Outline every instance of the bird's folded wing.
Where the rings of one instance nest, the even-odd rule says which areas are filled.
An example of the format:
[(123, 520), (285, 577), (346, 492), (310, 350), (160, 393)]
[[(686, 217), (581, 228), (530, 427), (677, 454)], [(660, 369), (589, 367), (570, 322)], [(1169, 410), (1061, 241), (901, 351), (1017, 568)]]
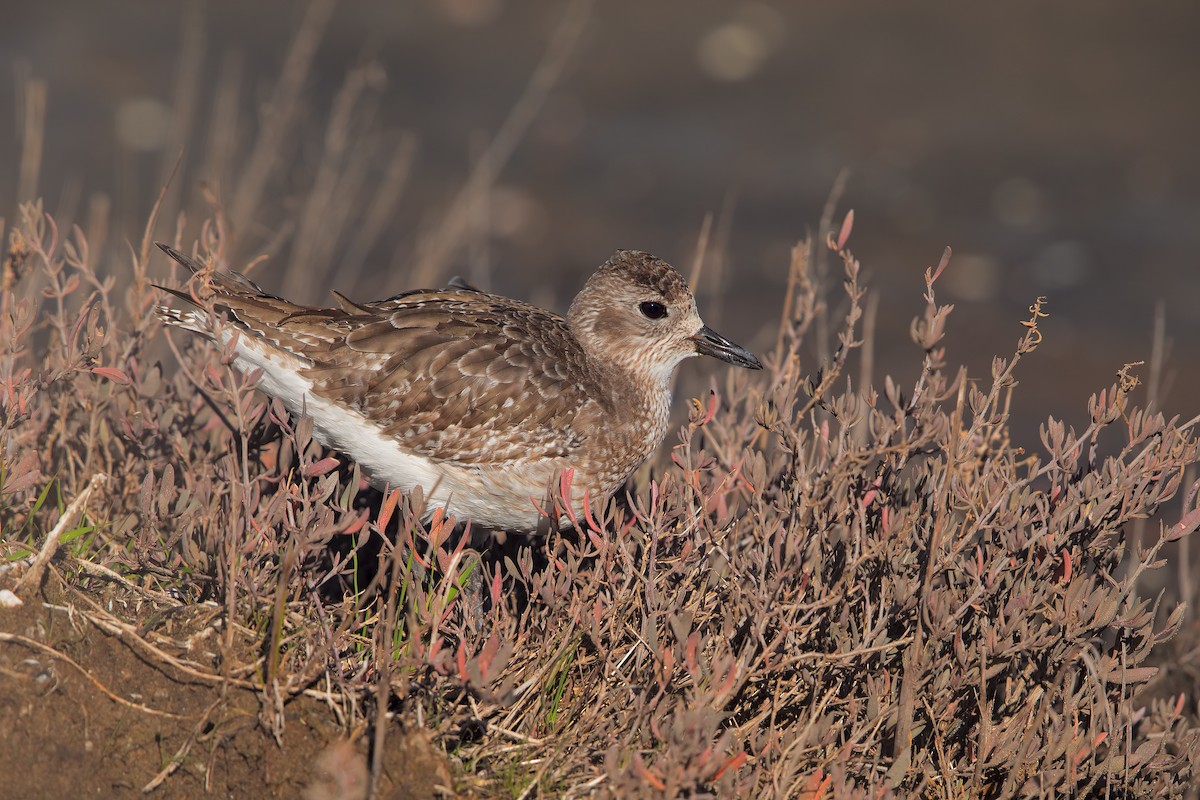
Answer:
[[(550, 457), (569, 458), (601, 420), (604, 398), (596, 396), (596, 383), (560, 317), (509, 301), (490, 303), (474, 293), (454, 291), (419, 293), (367, 306), (372, 312), (308, 322), (332, 335), (316, 337), (293, 333), (292, 340), (313, 340), (302, 352), (312, 365), (301, 373), (312, 382), (314, 393), (353, 408), (376, 423), (408, 449), (435, 459), (471, 464), (499, 463)], [(280, 328), (290, 332), (295, 324), (285, 319)]]
[[(439, 460), (479, 465), (572, 456), (591, 432), (596, 432), (615, 402), (598, 390), (599, 384), (561, 318), (537, 308), (468, 288), (454, 287), (440, 291), (415, 290), (373, 303), (358, 303), (338, 295), (340, 308), (311, 308), (268, 294), (244, 276), (212, 270), (166, 245), (158, 246), (202, 280), (196, 288), (199, 301), (217, 310), (244, 333), (297, 359), (299, 372), (312, 382), (312, 392), (363, 414), (409, 450)], [(195, 303), (186, 292), (175, 291), (183, 301)]]

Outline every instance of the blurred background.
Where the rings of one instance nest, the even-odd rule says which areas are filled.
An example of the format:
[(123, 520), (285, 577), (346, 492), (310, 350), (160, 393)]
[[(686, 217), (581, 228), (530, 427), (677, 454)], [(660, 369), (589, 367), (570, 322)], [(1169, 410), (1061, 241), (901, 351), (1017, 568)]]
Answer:
[[(490, 289), (562, 310), (585, 278), (618, 247), (650, 250), (689, 272), (702, 235), (708, 240), (699, 306), (709, 322), (733, 339), (764, 350), (773, 340), (792, 245), (816, 229), (830, 194), (842, 182), (835, 220), (853, 207), (857, 220), (850, 242), (879, 298), (875, 373), (911, 379), (921, 362), (907, 325), (922, 308), (922, 273), (950, 245), (955, 254), (938, 292), (957, 305), (947, 341), (949, 361), (987, 380), (992, 355), (1011, 355), (1035, 297), (1049, 297), (1044, 344), (1020, 368), (1014, 405), (1017, 441), (1037, 449), (1037, 425), (1049, 412), (1079, 423), (1091, 392), (1110, 385), (1122, 363), (1152, 359), (1157, 340), (1166, 369), (1138, 368), (1166, 411), (1195, 414), (1200, 245), (1200, 54), (1194, 42), (1200, 10), (1194, 3), (957, 4), (946, 2), (773, 3), (705, 0), (577, 2), (438, 0), (386, 3), (275, 0), (162, 3), (66, 0), (54, 4), (6, 3), (0, 32), (0, 107), (11, 119), (0, 125), (0, 216), (15, 219), (17, 202), (41, 196), (61, 225), (79, 224), (111, 271), (128, 270), (129, 251), (176, 164), (154, 235), (172, 240), (179, 219), (189, 243), (209, 215), (220, 217), (231, 261), (272, 255), (252, 273), (265, 287), (301, 301), (323, 301), (332, 285), (364, 300), (461, 275)], [(712, 370), (690, 365), (693, 382)]]

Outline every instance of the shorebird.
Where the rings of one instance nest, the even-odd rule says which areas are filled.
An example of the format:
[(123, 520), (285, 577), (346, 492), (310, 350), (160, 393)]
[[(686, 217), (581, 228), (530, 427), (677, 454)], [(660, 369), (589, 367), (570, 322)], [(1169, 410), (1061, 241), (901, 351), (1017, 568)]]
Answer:
[(372, 484), (381, 489), (422, 490), (429, 512), (436, 507), (477, 527), (518, 532), (537, 530), (547, 493), (570, 468), (573, 511), (583, 514), (583, 498), (604, 503), (655, 450), (667, 432), (673, 374), (682, 360), (702, 353), (745, 368), (762, 369), (757, 357), (703, 324), (686, 281), (666, 262), (640, 251), (620, 250), (591, 276), (564, 318), (537, 307), (458, 284), (446, 289), (408, 291), (377, 302), (356, 303), (335, 292), (338, 308), (302, 306), (267, 293), (242, 275), (210, 269), (161, 242), (158, 246), (195, 275), (191, 293), (165, 289), (185, 303), (182, 308), (159, 307), (162, 321), (203, 335), (224, 346), (233, 340), (233, 364), (242, 371), (260, 369), (259, 389), (282, 400), (291, 414), (310, 416), (316, 440), (356, 461)]

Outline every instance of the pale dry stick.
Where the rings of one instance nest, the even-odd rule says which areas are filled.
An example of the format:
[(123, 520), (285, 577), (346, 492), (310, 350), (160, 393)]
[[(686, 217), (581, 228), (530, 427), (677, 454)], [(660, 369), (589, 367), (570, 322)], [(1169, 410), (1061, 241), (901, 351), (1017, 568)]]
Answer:
[[(843, 168), (836, 177), (826, 200), (818, 225), (816, 241), (824, 244), (832, 230), (833, 216), (844, 193), (850, 170)], [(827, 303), (819, 302), (815, 308), (817, 318), (816, 337), (816, 349), (818, 359), (825, 359), (830, 355), (829, 350), (831, 335)], [(816, 286), (824, 288), (828, 286), (829, 256), (828, 251), (818, 246), (814, 265)]]
[(274, 170), (285, 137), (291, 131), (302, 88), (309, 73), (316, 50), (336, 6), (335, 0), (312, 0), (308, 6), (298, 31), (293, 39), (268, 106), (269, 112), (263, 115), (262, 127), (243, 171), (232, 201), (230, 218), (244, 225), (250, 221), (259, 205), (267, 183)]
[[(796, 244), (791, 250), (788, 277), (775, 348), (775, 360), (782, 372), (786, 366), (783, 361), (785, 339), (789, 332), (793, 333), (797, 344), (810, 327), (815, 316), (816, 307), (820, 305), (817, 295), (817, 289), (809, 275), (809, 268), (814, 244), (811, 238)], [(803, 315), (797, 325), (795, 317), (797, 311)], [(796, 302), (800, 300), (800, 309), (795, 308)]]
[[(134, 322), (135, 333), (140, 333), (144, 328), (146, 323), (151, 317), (145, 313), (148, 306), (146, 291), (149, 284), (147, 277), (150, 251), (154, 236), (154, 230), (160, 212), (163, 206), (169, 186), (173, 183), (182, 163), (183, 155), (182, 149), (178, 154), (173, 168), (161, 189), (151, 210), (145, 226), (139, 250), (134, 255), (134, 273), (133, 304), (129, 309)], [(122, 362), (134, 348), (140, 346), (140, 336), (128, 337), (128, 342)]]
[(500, 726), (488, 724), (488, 732), (503, 735), (513, 739), (520, 744), (512, 746), (507, 749), (518, 749), (522, 747), (535, 746), (541, 746), (546, 744), (546, 740), (527, 736), (518, 732)]
[(175, 719), (185, 719), (185, 716), (145, 706), (125, 699), (110, 690), (86, 669), (68, 656), (47, 645), (17, 634), (0, 632), (0, 642), (7, 642), (16, 644), (46, 653), (72, 666), (108, 697), (115, 702), (124, 706), (147, 714)]
[[(1156, 304), (1155, 309), (1151, 356), (1149, 366), (1149, 375), (1146, 386), (1146, 412), (1153, 412), (1159, 408), (1163, 368), (1169, 346), (1166, 336), (1165, 304), (1160, 300)], [(1147, 520), (1139, 518), (1131, 527), (1131, 538), (1133, 546), (1127, 549), (1125, 562), (1129, 564), (1141, 548), (1145, 535)]]
[(383, 754), (387, 725), (387, 709), (391, 691), (391, 649), (388, 643), (394, 640), (397, 623), (397, 609), (401, 579), (401, 558), (399, 552), (392, 552), (391, 557), (390, 582), (383, 624), (376, 628), (376, 632), (382, 634), (375, 643), (377, 670), (375, 693), (376, 704), (372, 742), (373, 747), (368, 784), (368, 797), (372, 800), (381, 796), (381, 780), (383, 769)]
[(224, 703), (224, 699), (220, 698), (209, 705), (184, 742), (176, 752), (168, 761), (167, 765), (147, 784), (140, 790), (144, 794), (149, 794), (159, 787), (172, 774), (181, 766), (185, 758), (197, 740), (199, 735), (207, 725), (213, 712)]
[[(325, 689), (327, 693), (325, 704), (336, 718), (339, 726), (349, 734), (350, 728), (349, 719), (357, 716), (357, 709), (356, 704), (346, 708), (333, 701), (334, 696), (330, 688)], [(332, 677), (327, 669), (322, 677), (327, 687), (332, 687)], [(344, 700), (346, 696), (344, 693), (339, 697)], [(339, 674), (339, 682), (341, 678)]]
[[(170, 655), (143, 637), (134, 626), (119, 619), (106, 611), (94, 601), (81, 592), (76, 591), (74, 596), (91, 610), (45, 605), (50, 608), (81, 616), (105, 633), (126, 641), (133, 640), (143, 647), (152, 655), (192, 678), (209, 683), (217, 684), (221, 682), (221, 676), (205, 671), (199, 664)], [(243, 682), (242, 688), (256, 688), (248, 682)]]
[[(738, 199), (738, 189), (735, 184), (726, 191), (716, 218), (712, 238), (711, 246), (713, 266), (705, 278), (709, 288), (705, 293), (711, 296), (720, 292), (724, 286), (728, 264), (729, 243)], [(706, 318), (718, 329), (722, 328), (724, 304), (716, 303), (709, 306)]]
[[(134, 642), (148, 654), (190, 677), (209, 684), (223, 686), (228, 685), (252, 691), (263, 689), (261, 685), (248, 680), (203, 671), (192, 666), (187, 662), (169, 654), (149, 642), (138, 633), (135, 626), (123, 622), (110, 614), (85, 595), (77, 594), (92, 610), (75, 612), (108, 634), (113, 635), (126, 642)], [(314, 689), (305, 689), (297, 694), (328, 702), (333, 700), (344, 701), (345, 697), (331, 692)]]
[(1200, 415), (1198, 415), (1177, 427), (1180, 432), (1185, 432), (1198, 425), (1200, 425)]
[(400, 136), (380, 182), (367, 208), (366, 216), (359, 224), (347, 247), (347, 252), (342, 262), (341, 274), (348, 288), (357, 285), (362, 268), (371, 249), (377, 242), (385, 229), (394, 222), (396, 208), (409, 179), (416, 152), (416, 137), (409, 131)]
[(83, 572), (95, 578), (113, 581), (129, 590), (142, 595), (147, 598), (176, 607), (180, 607), (184, 604), (167, 593), (161, 592), (138, 585), (106, 566), (83, 559), (72, 559), (73, 564)]
[(74, 519), (83, 511), (90, 496), (98, 488), (104, 485), (109, 477), (103, 473), (96, 473), (80, 494), (71, 502), (47, 537), (27, 573), (19, 580), (14, 588), (17, 593), (27, 586), (35, 588), (40, 583), (47, 565), (57, 550), (61, 536), (66, 533)]
[[(351, 70), (334, 99), (325, 131), (324, 147), (311, 188), (307, 194), (296, 230), (295, 244), (282, 285), (293, 286), (306, 283), (305, 277), (312, 275), (313, 268), (325, 263), (327, 254), (336, 244), (342, 226), (330, 224), (330, 217), (337, 204), (336, 189), (345, 172), (346, 158), (354, 143), (353, 135), (360, 126), (355, 114), (365, 93), (381, 86), (384, 81), (383, 70), (377, 63), (370, 63), (362, 67)], [(365, 161), (368, 157), (360, 157), (359, 161)]]
[(576, 796), (580, 797), (587, 796), (592, 796), (593, 790), (608, 779), (608, 774), (601, 774), (570, 790), (567, 797), (571, 797)]
[(697, 292), (707, 254), (710, 237), (714, 219), (712, 213), (708, 212), (704, 217), (698, 237), (688, 281), (689, 286), (693, 293)]
[(209, 145), (200, 173), (216, 197), (224, 183), (231, 173), (231, 162), (239, 140), (238, 129), (238, 107), (241, 87), (242, 57), (238, 52), (230, 52), (223, 56), (213, 98), (207, 138)]
[(853, 658), (885, 651), (912, 643), (914, 637), (910, 635), (876, 645), (846, 651), (825, 653), (819, 652), (802, 653), (783, 659), (778, 663), (788, 666), (797, 666), (807, 661), (820, 661), (834, 664)]
[[(875, 355), (875, 336), (880, 300), (880, 294), (872, 293), (867, 299), (864, 315), (862, 333), (862, 346), (860, 352), (859, 393), (864, 399), (870, 396), (872, 386)], [(868, 426), (865, 422), (856, 427), (854, 435), (854, 444), (860, 448), (866, 445), (868, 430)]]
[(536, 790), (545, 774), (553, 764), (553, 760), (549, 758), (544, 759), (541, 767), (526, 787), (524, 791), (518, 796), (516, 800), (526, 800), (531, 796), (532, 792)]
[(89, 196), (86, 217), (84, 224), (86, 232), (83, 238), (87, 241), (90, 251), (99, 254), (104, 254), (108, 237), (111, 218), (111, 200), (107, 194), (96, 193)]
[(515, 728), (514, 723), (519, 714), (523, 713), (522, 705), (532, 705), (532, 699), (526, 704), (526, 700), (534, 697), (535, 693), (531, 692), (525, 687), (532, 688), (540, 685), (548, 670), (558, 663), (570, 644), (570, 637), (566, 637), (552, 655), (542, 663), (538, 671), (514, 691), (514, 696), (521, 698), (513, 703), (503, 719), (503, 726), (510, 729)]
[(20, 276), (14, 267), (12, 255), (4, 248), (4, 234), (6, 227), (6, 219), (0, 215), (0, 318), (10, 318), (10, 306), (15, 300), (13, 289)]
[[(464, 239), (466, 243), (466, 258), (470, 283), (478, 287), (487, 287), (491, 285), (489, 242), (492, 223), (492, 201), (488, 191), (490, 187), (485, 185), (478, 188), (484, 195), (476, 198), (468, 205), (471, 210)], [(486, 135), (478, 132), (471, 137), (469, 147), (472, 172), (491, 173), (490, 167), (486, 163), (488, 156)]]
[(1151, 355), (1149, 367), (1149, 375), (1147, 383), (1147, 401), (1146, 410), (1157, 410), (1159, 406), (1163, 388), (1162, 384), (1164, 368), (1171, 346), (1171, 342), (1166, 336), (1166, 328), (1165, 307), (1161, 300), (1156, 303), (1155, 310)]
[[(1185, 613), (1188, 618), (1195, 619), (1197, 614), (1193, 601), (1194, 591), (1191, 574), (1191, 563), (1190, 544), (1192, 535), (1182, 537), (1179, 541), (1178, 555), (1177, 560), (1181, 603), (1186, 607)], [(1193, 471), (1190, 467), (1185, 470), (1184, 479), (1182, 485), (1191, 485), (1194, 478)], [(1181, 519), (1189, 513), (1187, 497), (1185, 493)]]
[(44, 144), (47, 87), (45, 80), (32, 77), (31, 69), (26, 63), (18, 76), (18, 110), (21, 114), (17, 124), (21, 134), (21, 153), (19, 165), (18, 192), (17, 196), (18, 202), (32, 202), (36, 197)]
[(171, 179), (176, 169), (171, 160), (174, 154), (183, 152), (194, 130), (201, 93), (206, 38), (201, 3), (188, 3), (182, 17), (181, 41), (178, 52), (171, 118), (159, 174), (159, 184), (169, 187), (163, 200), (164, 216), (170, 220), (178, 214), (179, 188)]
[(464, 239), (464, 234), (473, 216), (473, 207), (506, 164), (539, 112), (551, 90), (558, 81), (589, 17), (593, 0), (572, 0), (562, 18), (541, 61), (535, 69), (525, 89), (512, 108), (467, 182), (452, 202), (439, 227), (425, 242), (419, 252), (412, 278), (415, 285), (432, 285), (453, 251)]

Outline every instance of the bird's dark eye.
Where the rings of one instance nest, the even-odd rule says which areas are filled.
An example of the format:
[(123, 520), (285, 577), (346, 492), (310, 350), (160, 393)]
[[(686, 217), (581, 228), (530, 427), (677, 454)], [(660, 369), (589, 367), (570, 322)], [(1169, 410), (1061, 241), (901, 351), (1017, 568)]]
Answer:
[(667, 309), (663, 304), (655, 301), (647, 301), (640, 303), (639, 308), (640, 312), (646, 317), (650, 319), (657, 320), (661, 319), (667, 316)]

